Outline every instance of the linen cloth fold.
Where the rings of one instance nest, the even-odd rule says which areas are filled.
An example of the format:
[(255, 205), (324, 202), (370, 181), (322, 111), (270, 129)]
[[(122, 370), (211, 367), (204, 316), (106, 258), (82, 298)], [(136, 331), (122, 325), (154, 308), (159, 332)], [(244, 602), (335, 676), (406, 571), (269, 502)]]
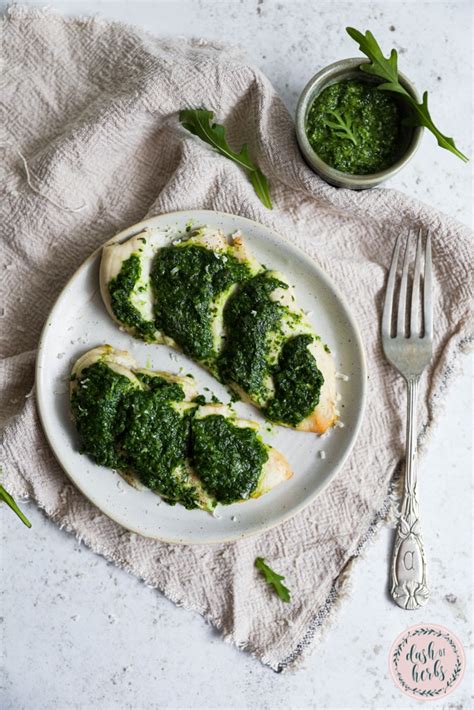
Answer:
[[(176, 603), (203, 615), (223, 636), (278, 671), (298, 664), (320, 637), (346, 587), (348, 569), (389, 510), (391, 481), (403, 454), (404, 384), (383, 357), (378, 331), (386, 271), (395, 237), (411, 227), (422, 227), (432, 234), (435, 278), (435, 344), (432, 365), (422, 379), (420, 413), (424, 438), (442, 409), (447, 383), (470, 333), (468, 325), (471, 295), (468, 266), (473, 261), (468, 228), (401, 193), (381, 188), (359, 193), (330, 187), (308, 169), (298, 152), (291, 118), (267, 79), (235, 50), (203, 42), (162, 40), (126, 26), (97, 19), (68, 19), (38, 10), (13, 8), (2, 22), (3, 70), (0, 87), (5, 133), (0, 139), (5, 174), (2, 179), (1, 353), (0, 384), (4, 484), (16, 496), (34, 498), (47, 515), (96, 551), (163, 592)], [(57, 463), (41, 432), (33, 392), (35, 350), (45, 317), (64, 284), (90, 252), (115, 233), (147, 216), (189, 208), (208, 208), (242, 215), (266, 224), (301, 246), (331, 277), (350, 303), (365, 342), (369, 373), (368, 402), (364, 425), (350, 460), (317, 500), (294, 518), (267, 533), (231, 544), (190, 547), (166, 544), (128, 533), (93, 507), (70, 482)], [(243, 171), (181, 128), (177, 116), (182, 107), (210, 107), (227, 127), (230, 145), (248, 143), (250, 152), (270, 181), (274, 210), (264, 209)], [(258, 577), (253, 563), (257, 556), (267, 557), (292, 589), (292, 604), (282, 604)]]

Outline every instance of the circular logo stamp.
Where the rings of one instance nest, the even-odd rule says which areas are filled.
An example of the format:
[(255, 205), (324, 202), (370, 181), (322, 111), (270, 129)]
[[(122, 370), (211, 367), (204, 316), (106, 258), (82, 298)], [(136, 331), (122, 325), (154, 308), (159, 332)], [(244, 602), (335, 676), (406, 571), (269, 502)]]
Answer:
[(450, 693), (458, 686), (462, 679), (465, 667), (465, 657), (463, 648), (458, 638), (444, 627), (430, 624), (424, 624), (411, 627), (399, 635), (391, 647), (389, 658), (389, 667), (391, 675), (396, 685), (407, 695), (418, 700), (433, 700), (444, 697)]

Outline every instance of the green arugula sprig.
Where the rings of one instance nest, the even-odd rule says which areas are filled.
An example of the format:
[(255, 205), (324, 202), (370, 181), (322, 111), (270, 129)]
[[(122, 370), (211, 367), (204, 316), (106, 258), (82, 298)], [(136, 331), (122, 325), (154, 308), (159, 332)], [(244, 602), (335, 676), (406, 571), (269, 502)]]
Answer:
[(395, 49), (392, 50), (388, 59), (384, 56), (378, 43), (370, 31), (366, 31), (365, 35), (351, 27), (346, 27), (347, 34), (359, 44), (360, 50), (369, 58), (370, 63), (361, 64), (360, 69), (369, 74), (385, 80), (382, 84), (378, 85), (377, 89), (390, 91), (402, 95), (404, 99), (412, 108), (412, 115), (404, 121), (409, 125), (426, 127), (436, 138), (439, 146), (453, 153), (465, 162), (469, 159), (455, 146), (454, 139), (441, 133), (434, 123), (430, 115), (428, 107), (428, 91), (423, 92), (422, 103), (418, 103), (402, 85), (399, 80), (397, 61), (397, 53)]
[(16, 514), (28, 528), (32, 527), (30, 522), (23, 513), (18, 506), (11, 495), (7, 492), (0, 483), (0, 500), (3, 500)]
[(250, 159), (247, 145), (242, 146), (240, 152), (233, 151), (228, 144), (225, 135), (225, 126), (213, 123), (214, 113), (206, 109), (188, 109), (180, 111), (179, 120), (186, 129), (210, 145), (218, 152), (241, 166), (248, 174), (257, 195), (266, 208), (272, 209), (272, 205), (267, 178), (255, 164)]
[(285, 580), (284, 576), (280, 575), (275, 572), (265, 563), (264, 558), (257, 557), (255, 561), (255, 565), (263, 574), (267, 583), (273, 587), (275, 592), (281, 600), (287, 603), (290, 602), (290, 591), (286, 586), (282, 584), (282, 580)]
[(324, 123), (326, 126), (334, 129), (334, 134), (341, 138), (351, 140), (356, 147), (358, 144), (358, 140), (354, 132), (352, 117), (346, 112), (341, 115), (337, 110), (328, 110), (327, 114), (331, 115), (337, 120), (333, 121), (325, 118)]

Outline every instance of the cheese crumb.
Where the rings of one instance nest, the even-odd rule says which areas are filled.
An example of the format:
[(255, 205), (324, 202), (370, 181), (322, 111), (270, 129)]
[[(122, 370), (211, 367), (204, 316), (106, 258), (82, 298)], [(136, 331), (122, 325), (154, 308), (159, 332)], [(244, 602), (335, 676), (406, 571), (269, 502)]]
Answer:
[(321, 458), (322, 460), (326, 459), (326, 452), (323, 450), (322, 449), (319, 453), (320, 460)]

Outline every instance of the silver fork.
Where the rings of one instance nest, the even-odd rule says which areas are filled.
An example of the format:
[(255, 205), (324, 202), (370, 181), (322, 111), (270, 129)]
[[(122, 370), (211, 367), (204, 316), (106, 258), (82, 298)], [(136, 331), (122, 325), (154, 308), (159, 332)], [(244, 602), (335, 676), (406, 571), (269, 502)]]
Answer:
[(422, 320), (419, 313), (423, 248), (422, 229), (418, 233), (411, 299), (407, 320), (407, 293), (408, 289), (410, 232), (406, 240), (404, 260), (399, 292), (395, 331), (392, 335), (392, 319), (394, 315), (394, 301), (397, 272), (402, 240), (399, 235), (395, 245), (387, 285), (382, 320), (382, 341), (385, 354), (390, 363), (400, 372), (407, 384), (406, 465), (403, 500), (397, 528), (391, 566), (391, 597), (401, 608), (413, 610), (427, 603), (430, 593), (426, 579), (426, 560), (420, 531), (419, 510), (417, 495), (417, 410), (419, 379), (432, 357), (432, 310), (431, 293), (432, 285), (431, 240), (427, 235), (424, 259), (424, 274), (422, 288)]

